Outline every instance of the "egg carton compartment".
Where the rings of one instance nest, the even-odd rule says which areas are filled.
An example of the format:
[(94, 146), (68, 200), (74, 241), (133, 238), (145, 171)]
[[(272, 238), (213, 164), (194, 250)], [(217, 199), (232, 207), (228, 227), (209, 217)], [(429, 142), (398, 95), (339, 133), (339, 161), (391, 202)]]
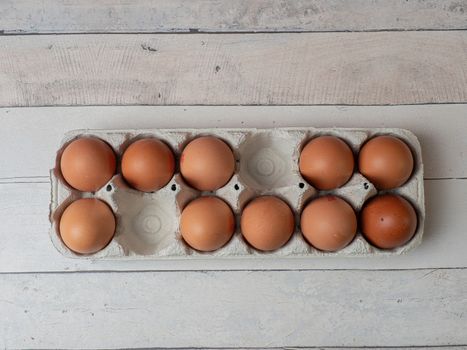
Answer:
[[(165, 129), (121, 130), (75, 130), (66, 134), (56, 157), (56, 167), (51, 170), (52, 196), (50, 211), (51, 228), (50, 232), (51, 240), (59, 252), (68, 257), (91, 259), (162, 259), (277, 257), (364, 256), (398, 255), (413, 249), (421, 243), (425, 218), (422, 157), (420, 145), (415, 135), (408, 130), (392, 128), (367, 129), (363, 128), (310, 128), (242, 129)], [(301, 211), (310, 200), (325, 194), (334, 194), (346, 200), (354, 209), (357, 215), (365, 202), (378, 193), (374, 185), (358, 172), (357, 165), (351, 179), (342, 187), (329, 191), (319, 191), (305, 181), (299, 171), (300, 152), (309, 140), (322, 135), (331, 135), (339, 137), (349, 145), (357, 161), (359, 149), (366, 141), (377, 135), (393, 135), (405, 141), (412, 151), (414, 159), (414, 169), (409, 181), (399, 188), (387, 192), (397, 193), (410, 201), (418, 213), (418, 226), (413, 238), (403, 246), (389, 250), (378, 249), (366, 241), (359, 229), (353, 241), (343, 249), (335, 252), (324, 252), (313, 247), (304, 239), (299, 226)], [(120, 174), (120, 159), (126, 148), (137, 139), (151, 137), (165, 142), (174, 152), (177, 164), (184, 146), (195, 138), (206, 135), (218, 137), (230, 145), (236, 160), (235, 173), (226, 185), (216, 191), (208, 192), (199, 191), (187, 185), (176, 166), (175, 174), (166, 186), (152, 193), (141, 192), (128, 186)], [(64, 245), (60, 237), (58, 225), (62, 212), (73, 200), (89, 197), (101, 199), (111, 207), (117, 220), (117, 226), (114, 238), (103, 250), (91, 255), (76, 254)], [(64, 180), (60, 172), (59, 160), (63, 150), (72, 140), (83, 136), (94, 136), (108, 143), (117, 155), (117, 173), (105, 186), (93, 193), (82, 193), (71, 188)], [(200, 252), (185, 244), (179, 231), (179, 221), (182, 210), (193, 199), (207, 194), (222, 198), (232, 209), (236, 219), (236, 228), (232, 238), (224, 247), (212, 252)], [(242, 210), (250, 200), (263, 195), (274, 195), (287, 202), (295, 215), (296, 228), (290, 240), (280, 249), (270, 252), (259, 251), (250, 246), (244, 239), (240, 231), (240, 218)]]

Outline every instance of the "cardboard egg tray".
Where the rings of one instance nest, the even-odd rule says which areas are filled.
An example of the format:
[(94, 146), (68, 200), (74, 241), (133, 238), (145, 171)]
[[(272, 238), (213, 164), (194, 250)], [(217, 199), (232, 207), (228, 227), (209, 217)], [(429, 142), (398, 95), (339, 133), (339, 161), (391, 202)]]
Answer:
[[(423, 175), (423, 167), (420, 144), (414, 134), (405, 129), (358, 129), (338, 128), (320, 129), (304, 128), (249, 129), (163, 129), (129, 130), (78, 130), (67, 133), (57, 154), (55, 168), (51, 170), (52, 196), (50, 210), (51, 227), (50, 234), (51, 240), (58, 251), (68, 257), (99, 259), (166, 259), (276, 257), (362, 256), (398, 255), (413, 249), (421, 243), (425, 217)], [(308, 201), (320, 195), (332, 193), (343, 198), (353, 206), (358, 218), (359, 212), (366, 200), (378, 193), (373, 184), (358, 172), (357, 165), (351, 179), (342, 187), (329, 191), (318, 191), (305, 181), (300, 174), (298, 164), (300, 152), (309, 140), (320, 135), (333, 135), (341, 138), (351, 147), (357, 161), (359, 148), (371, 137), (382, 134), (397, 136), (408, 144), (414, 156), (414, 171), (407, 183), (396, 189), (385, 191), (400, 194), (411, 202), (418, 214), (418, 225), (415, 235), (406, 245), (390, 250), (378, 249), (366, 241), (359, 230), (354, 240), (345, 248), (336, 252), (322, 252), (307, 243), (299, 230), (300, 213)], [(69, 142), (80, 136), (96, 136), (111, 145), (120, 161), (123, 152), (134, 140), (145, 137), (154, 137), (167, 143), (175, 153), (177, 166), (175, 175), (165, 187), (152, 193), (144, 193), (128, 187), (117, 169), (117, 174), (104, 186), (94, 193), (83, 193), (73, 189), (63, 180), (59, 164), (61, 153)], [(61, 240), (58, 228), (62, 211), (75, 199), (93, 197), (103, 200), (112, 208), (117, 220), (116, 234), (107, 247), (93, 255), (79, 255), (67, 248)], [(236, 218), (236, 230), (231, 240), (223, 247), (211, 253), (199, 252), (189, 247), (183, 240), (179, 231), (179, 217), (184, 206), (192, 200), (203, 195), (215, 195), (226, 201), (234, 211)], [(230, 145), (236, 158), (236, 172), (225, 186), (214, 192), (200, 192), (186, 184), (179, 172), (178, 161), (184, 146), (193, 139), (203, 135), (210, 135), (218, 137)], [(296, 222), (295, 232), (286, 245), (274, 252), (262, 252), (254, 249), (242, 237), (239, 224), (241, 211), (251, 199), (266, 194), (278, 196), (286, 201), (294, 211)]]

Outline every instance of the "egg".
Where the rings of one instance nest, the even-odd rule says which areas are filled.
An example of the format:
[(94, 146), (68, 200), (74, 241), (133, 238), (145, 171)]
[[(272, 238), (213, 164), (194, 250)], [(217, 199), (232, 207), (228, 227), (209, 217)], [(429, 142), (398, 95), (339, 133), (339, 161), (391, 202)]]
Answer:
[(365, 204), (361, 213), (361, 229), (364, 236), (370, 243), (379, 248), (390, 249), (401, 246), (408, 242), (414, 235), (417, 227), (417, 215), (414, 208), (407, 200), (400, 196), (392, 194), (386, 194), (374, 197)]
[(74, 252), (82, 254), (91, 254), (97, 252), (105, 247), (112, 239), (115, 233), (116, 223), (115, 217), (109, 206), (101, 200), (89, 198), (79, 199), (71, 203), (64, 211), (60, 219), (59, 228), (60, 235), (65, 245)]
[(206, 197), (200, 197), (190, 202), (182, 211), (180, 221), (180, 231), (183, 238), (188, 245), (197, 250), (205, 252), (213, 251), (218, 249), (225, 245), (231, 238), (235, 229), (235, 220), (234, 215), (229, 205), (219, 198), (211, 195)]
[(353, 173), (354, 167), (354, 157), (351, 149), (344, 141), (337, 137), (331, 136), (320, 136), (308, 142), (301, 152), (299, 163), (300, 172), (306, 181), (315, 187), (321, 190), (328, 190), (337, 188), (343, 185), (349, 180)]
[(146, 192), (150, 192), (158, 190), (166, 185), (172, 179), (175, 169), (175, 161), (173, 153), (167, 145), (158, 139), (146, 138), (133, 142), (123, 153), (121, 166), (122, 170), (122, 174), (127, 183), (132, 187), (140, 191)]
[(313, 246), (323, 251), (336, 251), (344, 248), (354, 239), (357, 229), (357, 220), (356, 215), (352, 207), (345, 200), (333, 195), (328, 195), (315, 199), (309, 203), (302, 212), (301, 217), (301, 231), (308, 242)]
[(91, 192), (96, 191), (105, 185), (112, 177), (116, 170), (116, 157), (111, 147), (103, 141), (94, 137), (82, 137), (73, 141), (67, 145), (62, 154), (60, 160), (60, 170), (65, 181), (72, 187), (80, 191)]
[(277, 197), (271, 196), (262, 196), (251, 201), (244, 209), (241, 216), (241, 231), (243, 236), (248, 243), (255, 248), (262, 251), (273, 251), (283, 246), (291, 237), (294, 231), (295, 223), (294, 215), (287, 203)]
[(188, 144), (184, 149), (181, 155), (180, 164), (180, 171), (183, 177), (188, 184), (196, 189), (203, 191), (212, 191), (221, 188), (229, 181), (233, 174), (235, 169), (235, 159), (232, 151), (226, 143), (216, 137), (208, 136), (203, 136), (195, 139)]
[(412, 173), (414, 165), (414, 161), (412, 153), (410, 149), (405, 142), (396, 137), (386, 135), (374, 137), (364, 144), (359, 153), (359, 169), (360, 173), (373, 183), (377, 189), (383, 190), (395, 188), (404, 184), (410, 177)]

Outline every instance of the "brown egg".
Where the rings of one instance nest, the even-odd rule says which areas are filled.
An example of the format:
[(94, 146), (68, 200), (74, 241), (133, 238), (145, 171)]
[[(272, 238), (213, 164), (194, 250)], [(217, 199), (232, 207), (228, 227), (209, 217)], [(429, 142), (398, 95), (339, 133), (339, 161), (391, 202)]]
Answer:
[(229, 181), (233, 174), (235, 169), (235, 159), (231, 149), (225, 142), (215, 137), (208, 136), (204, 136), (195, 139), (188, 144), (183, 150), (180, 161), (180, 170), (182, 175), (189, 185), (199, 190), (206, 191), (212, 191), (222, 187)]
[(342, 186), (349, 180), (353, 173), (354, 165), (354, 159), (352, 151), (348, 145), (342, 139), (332, 136), (321, 136), (309, 141), (302, 151), (300, 156), (299, 165), (300, 171), (305, 180), (315, 187), (321, 190), (330, 190)]
[(409, 241), (413, 236), (417, 227), (417, 216), (415, 211), (411, 204), (401, 196), (389, 194), (373, 197), (363, 208), (361, 215), (361, 229), (363, 234), (370, 243), (377, 247), (385, 249), (395, 248), (403, 245)]
[(235, 220), (234, 215), (229, 205), (219, 198), (212, 196), (198, 198), (189, 203), (182, 211), (180, 222), (180, 229), (183, 239), (193, 248), (200, 251), (213, 251), (218, 249), (225, 245), (231, 238), (235, 229)]
[(413, 156), (409, 147), (401, 140), (392, 136), (379, 136), (370, 140), (364, 144), (359, 153), (359, 169), (360, 173), (373, 183), (377, 189), (389, 189), (401, 186), (409, 179), (412, 173), (414, 164)]
[(74, 188), (80, 191), (91, 192), (96, 191), (106, 184), (110, 180), (114, 174), (116, 169), (116, 157), (111, 147), (103, 141), (94, 137), (82, 137), (71, 142), (64, 150), (61, 156), (60, 163), (61, 172), (66, 182)]
[(175, 170), (175, 162), (173, 153), (166, 144), (159, 140), (150, 138), (141, 139), (131, 144), (125, 151), (122, 158), (122, 174), (124, 178), (131, 187), (144, 192), (151, 192), (159, 189), (163, 187), (169, 182), (173, 175)]
[(85, 199), (79, 199), (70, 204), (64, 211), (60, 220), (59, 229), (61, 237), (66, 246), (75, 252), (82, 254), (92, 254), (104, 248), (110, 242), (114, 235), (116, 224), (114, 214), (108, 205), (102, 201), (97, 199), (87, 198)]
[(338, 197), (331, 195), (316, 198), (308, 204), (303, 211), (301, 217), (301, 230), (307, 241), (313, 246), (324, 251), (336, 251), (345, 247), (352, 241), (356, 234), (357, 228), (357, 219), (353, 208), (344, 200)]
[(241, 229), (243, 237), (255, 248), (264, 251), (273, 251), (283, 246), (290, 238), (294, 231), (295, 224), (294, 215), (287, 203), (277, 197), (271, 196), (262, 196), (251, 201), (244, 209), (241, 216)]

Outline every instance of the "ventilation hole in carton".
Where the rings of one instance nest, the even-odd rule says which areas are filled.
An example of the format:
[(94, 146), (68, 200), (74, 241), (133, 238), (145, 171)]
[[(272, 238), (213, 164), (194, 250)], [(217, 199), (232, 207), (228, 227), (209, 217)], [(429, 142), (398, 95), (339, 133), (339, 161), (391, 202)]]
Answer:
[(171, 187), (172, 192), (173, 191), (176, 191), (176, 186), (174, 183)]
[(106, 190), (107, 192), (111, 192), (112, 191), (112, 187), (110, 184), (106, 186)]
[(369, 187), (368, 183), (365, 182), (363, 185), (364, 185), (364, 189), (367, 190), (369, 189)]
[(236, 184), (234, 185), (234, 189), (238, 191), (240, 187), (238, 186), (240, 185)]
[(298, 186), (300, 186), (298, 187), (302, 189), (306, 186), (305, 185), (303, 182), (300, 182)]

